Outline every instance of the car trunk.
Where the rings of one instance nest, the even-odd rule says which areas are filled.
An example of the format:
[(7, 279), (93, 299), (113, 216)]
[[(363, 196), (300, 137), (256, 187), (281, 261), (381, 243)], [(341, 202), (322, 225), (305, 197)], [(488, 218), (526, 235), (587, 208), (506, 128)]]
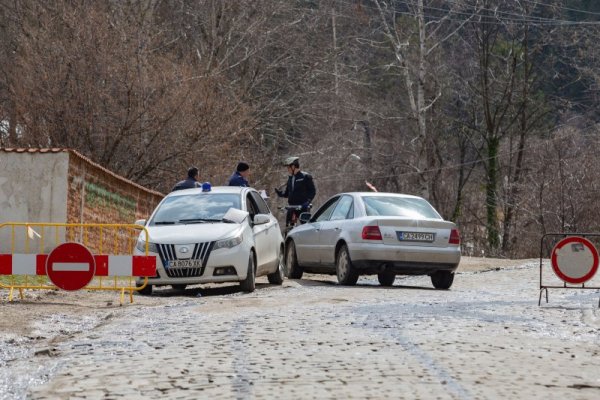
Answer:
[(449, 241), (451, 230), (456, 228), (455, 224), (449, 221), (437, 220), (420, 220), (400, 218), (393, 218), (377, 218), (376, 222), (379, 226), (384, 244), (391, 245), (445, 247), (449, 245)]

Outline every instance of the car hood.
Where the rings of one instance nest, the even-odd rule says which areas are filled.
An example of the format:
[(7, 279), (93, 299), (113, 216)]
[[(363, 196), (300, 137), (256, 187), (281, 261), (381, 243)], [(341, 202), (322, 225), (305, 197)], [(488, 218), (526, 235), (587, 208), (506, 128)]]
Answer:
[[(149, 238), (149, 242), (153, 243), (176, 244), (182, 244), (208, 242), (223, 239), (234, 236), (243, 229), (241, 224), (229, 223), (201, 223), (197, 224), (176, 225), (162, 226), (157, 226), (147, 227)], [(144, 239), (144, 234), (142, 231), (141, 238)]]

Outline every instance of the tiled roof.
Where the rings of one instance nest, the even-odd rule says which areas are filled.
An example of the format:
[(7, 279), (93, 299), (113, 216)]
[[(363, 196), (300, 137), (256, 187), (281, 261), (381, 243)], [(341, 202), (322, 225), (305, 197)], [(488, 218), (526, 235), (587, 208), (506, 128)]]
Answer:
[(123, 182), (136, 187), (146, 192), (160, 196), (164, 196), (164, 194), (147, 188), (125, 178), (92, 161), (92, 160), (73, 149), (59, 148), (0, 148), (0, 152), (13, 153), (56, 153), (67, 152), (70, 154), (83, 160), (89, 164), (101, 170), (119, 180)]
[(54, 153), (74, 151), (75, 150), (71, 150), (62, 148), (0, 148), (0, 151), (5, 152), (28, 153)]

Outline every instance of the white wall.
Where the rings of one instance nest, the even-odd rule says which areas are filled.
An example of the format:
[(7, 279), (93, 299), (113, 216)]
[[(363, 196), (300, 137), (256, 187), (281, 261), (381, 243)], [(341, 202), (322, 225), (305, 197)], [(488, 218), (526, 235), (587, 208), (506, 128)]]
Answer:
[[(67, 223), (67, 200), (69, 153), (65, 152), (55, 153), (27, 153), (5, 152), (0, 151), (0, 224), (7, 222), (46, 222)], [(0, 253), (10, 252), (11, 230), (5, 226), (0, 228)], [(24, 230), (15, 232), (15, 240), (19, 245), (15, 251), (22, 251), (25, 245)], [(30, 247), (39, 247), (39, 239), (35, 237), (30, 243)]]

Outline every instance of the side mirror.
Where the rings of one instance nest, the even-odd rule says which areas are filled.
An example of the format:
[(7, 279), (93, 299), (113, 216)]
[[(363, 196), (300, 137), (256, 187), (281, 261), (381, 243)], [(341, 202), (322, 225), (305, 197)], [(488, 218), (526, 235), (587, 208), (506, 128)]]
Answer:
[(147, 219), (139, 219), (141, 220), (136, 220), (134, 224), (136, 225), (145, 226), (147, 221), (145, 220)]
[(256, 214), (253, 219), (253, 223), (256, 225), (264, 224), (270, 222), (270, 217), (266, 214)]
[(304, 224), (310, 221), (311, 215), (312, 217), (311, 213), (305, 212), (304, 212), (300, 214), (299, 219), (300, 223), (303, 224)]

